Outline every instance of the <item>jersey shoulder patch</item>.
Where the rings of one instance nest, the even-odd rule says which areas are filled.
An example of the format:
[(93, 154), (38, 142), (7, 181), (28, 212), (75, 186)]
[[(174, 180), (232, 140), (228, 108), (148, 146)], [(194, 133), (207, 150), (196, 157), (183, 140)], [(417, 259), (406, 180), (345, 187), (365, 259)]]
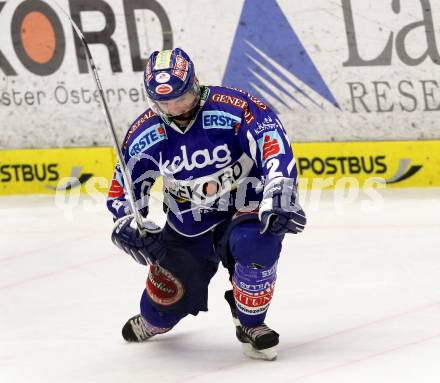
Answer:
[(150, 109), (149, 109), (139, 116), (131, 126), (124, 140), (123, 147), (124, 150), (128, 151), (130, 156), (134, 156), (149, 149), (151, 147), (163, 140), (167, 139), (167, 136), (165, 126), (161, 119)]
[(261, 138), (256, 141), (260, 150), (261, 156), (261, 160), (263, 165), (271, 158), (276, 157), (281, 154), (285, 154), (286, 150), (283, 141), (278, 132), (277, 130), (273, 131), (264, 132)]
[(255, 121), (255, 113), (252, 112), (252, 102), (249, 98), (247, 93), (233, 88), (221, 87), (211, 87), (210, 101), (215, 104), (228, 111), (234, 112), (238, 111), (243, 118), (244, 122), (248, 125)]
[(218, 92), (221, 93), (225, 93), (230, 95), (233, 96), (244, 99), (250, 107), (254, 106), (260, 110), (262, 111), (266, 111), (270, 110), (270, 107), (264, 102), (251, 94), (245, 90), (235, 87), (217, 87)]

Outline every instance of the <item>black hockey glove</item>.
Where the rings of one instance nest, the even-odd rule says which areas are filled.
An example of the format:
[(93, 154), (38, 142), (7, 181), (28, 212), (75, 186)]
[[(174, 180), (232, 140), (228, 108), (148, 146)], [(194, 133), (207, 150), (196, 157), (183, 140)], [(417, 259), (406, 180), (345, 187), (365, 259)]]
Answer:
[(145, 229), (146, 234), (143, 236), (140, 234), (135, 221), (133, 215), (129, 215), (121, 218), (116, 221), (112, 233), (111, 238), (114, 244), (133, 258), (137, 262), (143, 265), (152, 264), (161, 258), (165, 253), (165, 249), (160, 240), (160, 236), (161, 228), (150, 221)]
[(272, 181), (265, 187), (262, 200), (260, 204), (259, 212), (260, 224), (260, 234), (270, 231), (277, 235), (283, 235), (287, 233), (292, 233), (296, 234), (303, 231), (307, 221), (304, 212), (297, 202), (297, 188), (292, 179), (286, 178), (279, 178)]

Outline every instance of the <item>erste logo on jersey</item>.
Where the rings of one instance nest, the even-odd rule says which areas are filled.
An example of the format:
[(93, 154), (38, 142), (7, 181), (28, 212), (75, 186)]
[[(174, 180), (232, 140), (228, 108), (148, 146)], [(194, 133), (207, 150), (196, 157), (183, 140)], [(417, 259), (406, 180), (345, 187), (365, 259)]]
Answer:
[(280, 154), (285, 154), (285, 149), (284, 144), (278, 132), (276, 131), (265, 132), (262, 138), (257, 141), (260, 150), (262, 163), (265, 164), (267, 160)]
[(133, 141), (129, 147), (129, 152), (130, 156), (134, 156), (142, 152), (143, 152), (157, 143), (167, 138), (166, 132), (164, 126), (161, 124), (157, 124), (150, 127), (143, 132)]
[(216, 129), (214, 128), (223, 129), (233, 129), (237, 124), (241, 124), (241, 118), (232, 114), (223, 111), (216, 110), (212, 111), (203, 111), (202, 115), (203, 127), (205, 129)]

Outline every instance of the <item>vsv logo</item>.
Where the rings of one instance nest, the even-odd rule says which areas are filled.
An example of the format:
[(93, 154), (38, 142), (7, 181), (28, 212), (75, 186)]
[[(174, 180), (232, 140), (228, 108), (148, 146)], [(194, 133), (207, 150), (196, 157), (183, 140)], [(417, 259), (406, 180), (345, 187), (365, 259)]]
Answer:
[(278, 110), (282, 108), (294, 109), (298, 107), (308, 109), (318, 108), (323, 109), (325, 104), (329, 103), (334, 107), (339, 108), (338, 104), (286, 17), (275, 0), (259, 0), (257, 7), (255, 1), (245, 0), (244, 5), (234, 39), (231, 52), (223, 80), (223, 85), (242, 88), (257, 96), (269, 102), (274, 109)]

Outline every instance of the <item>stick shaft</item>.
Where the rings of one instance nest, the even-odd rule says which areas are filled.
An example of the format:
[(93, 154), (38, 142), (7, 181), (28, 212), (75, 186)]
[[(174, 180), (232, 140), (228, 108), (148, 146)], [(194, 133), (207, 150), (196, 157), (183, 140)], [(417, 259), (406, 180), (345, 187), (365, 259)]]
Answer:
[(113, 121), (104, 93), (94, 61), (87, 42), (82, 32), (77, 25), (66, 11), (60, 7), (68, 18), (74, 30), (80, 39), (86, 52), (86, 57), (92, 72), (93, 77), (101, 99), (107, 126), (111, 134), (113, 144), (124, 181), (126, 196), (131, 206), (139, 230), (142, 230), (143, 224), (143, 218), (136, 206), (136, 200), (133, 183), (119, 143), (117, 137)]

